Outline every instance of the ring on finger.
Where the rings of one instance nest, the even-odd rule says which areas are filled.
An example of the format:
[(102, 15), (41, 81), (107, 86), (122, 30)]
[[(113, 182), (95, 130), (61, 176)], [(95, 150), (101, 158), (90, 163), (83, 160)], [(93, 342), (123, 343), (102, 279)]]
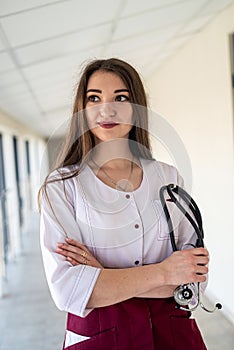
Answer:
[(85, 258), (87, 257), (87, 252), (86, 251), (82, 251), (81, 256)]
[(87, 265), (87, 260), (84, 256), (82, 262), (84, 265)]

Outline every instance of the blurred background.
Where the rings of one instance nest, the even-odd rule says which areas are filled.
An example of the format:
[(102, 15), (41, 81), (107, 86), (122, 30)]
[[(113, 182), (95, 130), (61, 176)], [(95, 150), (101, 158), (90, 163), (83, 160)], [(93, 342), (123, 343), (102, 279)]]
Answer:
[[(234, 198), (234, 156), (233, 139), (234, 99), (234, 0), (114, 0), (0, 0), (0, 350), (39, 349), (54, 350), (60, 348), (63, 340), (65, 315), (54, 308), (45, 280), (39, 248), (39, 222), (37, 204), (37, 193), (42, 180), (51, 168), (64, 138), (71, 113), (74, 94), (80, 71), (85, 64), (96, 58), (118, 57), (131, 63), (141, 75), (148, 96), (150, 109), (161, 115), (179, 136), (189, 157), (192, 174), (192, 194), (199, 206), (203, 215), (206, 242), (211, 255), (209, 284), (205, 296), (205, 301), (211, 305), (217, 301), (223, 303), (223, 309), (215, 314), (195, 313), (209, 350), (234, 350), (234, 301), (233, 297), (234, 281), (234, 239), (233, 220)], [(156, 134), (155, 130), (150, 130), (152, 135), (153, 153), (157, 159), (177, 165), (172, 151)], [(185, 177), (186, 168), (181, 171)]]

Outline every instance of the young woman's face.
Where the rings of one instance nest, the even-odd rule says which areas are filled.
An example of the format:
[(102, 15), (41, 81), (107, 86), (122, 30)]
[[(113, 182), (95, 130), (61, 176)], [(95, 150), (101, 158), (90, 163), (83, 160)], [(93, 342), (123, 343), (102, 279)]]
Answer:
[(101, 71), (96, 71), (91, 76), (88, 82), (86, 94), (86, 115), (89, 128), (95, 137), (96, 143), (118, 138), (127, 138), (132, 127), (132, 107), (129, 101), (129, 91), (119, 76), (111, 72)]

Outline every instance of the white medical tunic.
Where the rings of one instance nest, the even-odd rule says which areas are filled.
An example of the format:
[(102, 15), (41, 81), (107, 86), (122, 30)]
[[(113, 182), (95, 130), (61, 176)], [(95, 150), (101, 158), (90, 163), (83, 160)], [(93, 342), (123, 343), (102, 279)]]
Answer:
[[(72, 266), (64, 257), (56, 252), (58, 242), (64, 242), (66, 237), (72, 238), (85, 245), (105, 268), (126, 268), (161, 262), (172, 253), (172, 249), (167, 224), (159, 197), (159, 191), (162, 185), (173, 183), (183, 186), (183, 181), (175, 167), (153, 160), (140, 159), (140, 160), (143, 171), (143, 178), (139, 188), (132, 192), (122, 192), (110, 187), (97, 178), (89, 166), (85, 165), (76, 176), (63, 181), (57, 181), (47, 184), (46, 189), (41, 198), (41, 247), (46, 275), (52, 296), (58, 308), (82, 317), (86, 316), (91, 310), (86, 307), (101, 269), (85, 265)], [(178, 249), (183, 249), (196, 242), (196, 236), (191, 225), (182, 215), (173, 203), (167, 202), (175, 230), (175, 236)], [(59, 172), (55, 172), (49, 177), (61, 179)], [(62, 168), (61, 172), (69, 172), (68, 168)]]

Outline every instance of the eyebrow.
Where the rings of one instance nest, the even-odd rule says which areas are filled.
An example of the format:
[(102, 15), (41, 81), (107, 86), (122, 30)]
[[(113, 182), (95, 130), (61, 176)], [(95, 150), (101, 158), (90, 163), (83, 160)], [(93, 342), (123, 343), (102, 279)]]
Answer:
[[(86, 93), (91, 92), (103, 93), (102, 92), (102, 90), (96, 89), (90, 89), (86, 91)], [(113, 92), (115, 93), (124, 92), (128, 92), (129, 94), (129, 90), (127, 89), (118, 89)]]
[(125, 92), (129, 92), (129, 90), (127, 89), (117, 89), (119, 90), (115, 90), (114, 93)]
[(91, 92), (103, 93), (102, 92), (102, 91), (98, 89), (90, 89), (86, 91), (86, 93)]

